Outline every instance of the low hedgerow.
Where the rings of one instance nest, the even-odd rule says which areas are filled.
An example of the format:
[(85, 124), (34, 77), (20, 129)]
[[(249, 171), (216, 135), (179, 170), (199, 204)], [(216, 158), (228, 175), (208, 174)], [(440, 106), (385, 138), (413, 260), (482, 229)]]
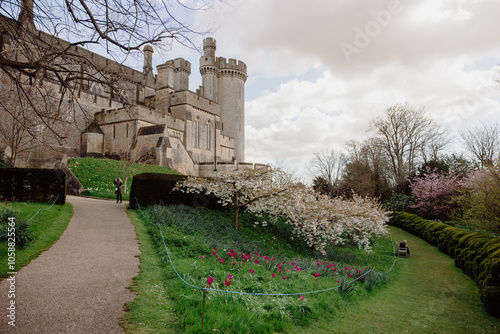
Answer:
[(438, 249), (443, 252), (454, 258), (456, 266), (460, 268), (468, 275), (474, 279), (480, 288), (481, 295), (481, 299), (487, 311), (496, 317), (500, 317), (500, 238), (495, 238), (476, 233), (470, 233), (464, 230), (446, 225), (446, 224), (429, 221), (421, 218), (416, 215), (401, 212), (397, 212), (392, 214), (389, 224), (405, 229), (407, 231), (420, 237), (433, 245), (437, 245)]
[[(258, 217), (245, 212), (241, 214), (239, 230), (234, 229), (232, 214), (203, 208), (192, 208), (184, 206), (151, 206), (144, 210), (149, 222), (149, 232), (157, 247), (157, 252), (165, 266), (165, 275), (169, 286), (170, 296), (175, 305), (175, 311), (180, 321), (174, 329), (189, 333), (211, 332), (266, 333), (288, 331), (295, 326), (306, 326), (314, 319), (334, 314), (347, 301), (352, 302), (361, 299), (387, 280), (373, 278), (379, 282), (370, 284), (366, 289), (363, 274), (374, 268), (379, 271), (386, 271), (395, 260), (388, 250), (393, 248), (388, 238), (374, 240), (374, 251), (370, 254), (351, 245), (332, 245), (328, 247), (326, 256), (314, 251), (299, 239), (293, 237), (292, 228), (283, 221), (267, 225), (265, 217)], [(193, 287), (206, 288), (205, 329), (200, 328), (203, 310), (203, 291)], [(165, 251), (163, 239), (168, 247), (168, 255)], [(329, 290), (321, 293), (308, 293), (321, 290)]]

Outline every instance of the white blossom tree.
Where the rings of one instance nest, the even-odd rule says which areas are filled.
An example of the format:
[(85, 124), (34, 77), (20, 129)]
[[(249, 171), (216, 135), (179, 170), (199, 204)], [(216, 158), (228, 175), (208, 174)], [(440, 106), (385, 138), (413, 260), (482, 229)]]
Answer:
[(370, 238), (375, 235), (381, 235), (387, 233), (385, 223), (388, 219), (387, 212), (381, 209), (377, 201), (369, 198), (364, 198), (354, 195), (352, 199), (334, 198), (320, 194), (310, 187), (295, 181), (290, 175), (278, 169), (265, 169), (259, 170), (242, 169), (218, 174), (214, 179), (207, 179), (190, 177), (185, 181), (179, 182), (176, 188), (185, 192), (212, 194), (216, 195), (220, 203), (225, 206), (233, 206), (235, 215), (235, 227), (238, 228), (238, 213), (243, 206), (249, 211), (258, 214), (267, 214), (276, 219), (283, 217), (287, 219), (288, 223), (294, 226), (294, 233), (306, 242), (311, 247), (322, 252), (329, 242), (342, 242), (347, 234), (360, 247), (368, 251), (370, 247)]

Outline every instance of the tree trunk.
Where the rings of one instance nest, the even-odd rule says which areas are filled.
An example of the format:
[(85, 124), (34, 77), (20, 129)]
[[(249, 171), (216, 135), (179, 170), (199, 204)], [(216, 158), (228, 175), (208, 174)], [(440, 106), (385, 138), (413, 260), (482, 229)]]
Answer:
[(239, 207), (238, 198), (238, 194), (239, 193), (235, 192), (234, 199), (234, 217), (235, 229), (238, 229), (238, 223)]

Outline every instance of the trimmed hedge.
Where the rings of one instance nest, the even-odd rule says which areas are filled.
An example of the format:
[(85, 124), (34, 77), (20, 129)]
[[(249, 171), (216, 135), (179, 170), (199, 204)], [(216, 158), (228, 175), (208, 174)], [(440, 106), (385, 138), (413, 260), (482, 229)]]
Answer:
[(454, 258), (456, 266), (460, 268), (467, 274), (476, 281), (480, 289), (481, 299), (485, 308), (488, 312), (496, 317), (500, 318), (500, 238), (494, 238), (475, 233), (470, 233), (464, 230), (441, 223), (426, 220), (416, 215), (402, 212), (396, 212), (391, 215), (389, 224), (403, 229), (411, 233), (420, 237), (431, 244), (437, 246), (440, 251)]
[(56, 204), (64, 204), (66, 200), (66, 191), (67, 177), (63, 170), (57, 169), (18, 168), (0, 168), (0, 199), (15, 199), (21, 201), (44, 202), (52, 202), (57, 198)]
[(213, 195), (187, 193), (172, 190), (178, 181), (183, 181), (189, 177), (185, 175), (150, 173), (142, 173), (134, 176), (132, 183), (130, 195), (130, 207), (134, 209), (137, 207), (136, 197), (142, 208), (154, 204), (167, 204), (184, 205), (192, 207), (206, 207), (212, 210), (225, 211), (224, 207), (218, 203), (217, 198)]

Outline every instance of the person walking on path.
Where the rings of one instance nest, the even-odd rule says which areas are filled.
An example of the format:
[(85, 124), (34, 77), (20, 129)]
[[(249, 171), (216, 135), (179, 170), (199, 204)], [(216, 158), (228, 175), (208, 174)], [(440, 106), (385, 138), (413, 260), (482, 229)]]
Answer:
[(122, 187), (123, 183), (121, 179), (119, 177), (115, 179), (114, 182), (116, 186), (115, 191), (116, 196), (117, 194), (117, 203), (122, 203)]

